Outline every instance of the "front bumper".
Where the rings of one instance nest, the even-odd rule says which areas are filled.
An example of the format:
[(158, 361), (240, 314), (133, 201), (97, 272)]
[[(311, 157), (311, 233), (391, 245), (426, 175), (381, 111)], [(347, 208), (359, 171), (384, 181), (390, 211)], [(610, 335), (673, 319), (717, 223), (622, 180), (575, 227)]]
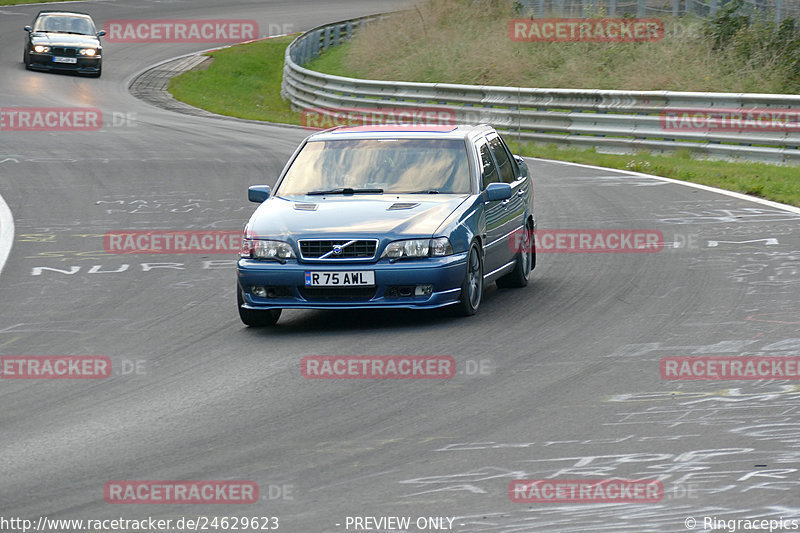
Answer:
[(34, 52), (29, 52), (29, 67), (33, 69), (44, 70), (51, 70), (70, 71), (82, 73), (97, 73), (101, 64), (102, 56), (86, 57), (88, 56), (80, 56), (76, 57), (76, 63), (60, 63), (54, 62), (54, 55), (50, 53), (39, 54)]
[[(458, 302), (466, 270), (466, 252), (449, 256), (409, 260), (400, 260), (393, 263), (386, 259), (373, 263), (300, 263), (296, 260), (290, 260), (283, 264), (273, 261), (264, 261), (249, 259), (240, 259), (237, 266), (238, 288), (242, 292), (245, 308), (257, 310), (278, 309), (339, 309), (394, 308), (422, 309), (443, 307)], [(375, 286), (368, 288), (309, 289), (305, 285), (305, 271), (375, 271)], [(408, 288), (428, 284), (434, 287), (430, 295), (408, 295)], [(271, 288), (269, 297), (255, 297), (252, 292), (253, 285)]]

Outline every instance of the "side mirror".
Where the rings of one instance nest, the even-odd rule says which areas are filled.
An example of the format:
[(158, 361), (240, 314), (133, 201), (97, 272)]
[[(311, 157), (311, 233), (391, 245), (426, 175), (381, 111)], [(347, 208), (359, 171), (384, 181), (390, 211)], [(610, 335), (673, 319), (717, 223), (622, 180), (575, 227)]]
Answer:
[(29, 33), (32, 32), (32, 27), (30, 25), (26, 25), (24, 28), (25, 31)]
[(104, 30), (100, 30), (97, 34), (98, 37), (101, 37), (106, 35), (106, 31)]
[(488, 201), (496, 201), (509, 199), (512, 195), (512, 189), (509, 183), (499, 183), (490, 183), (485, 190)]
[(262, 203), (269, 198), (270, 194), (270, 187), (266, 185), (256, 185), (248, 188), (248, 200), (252, 202)]

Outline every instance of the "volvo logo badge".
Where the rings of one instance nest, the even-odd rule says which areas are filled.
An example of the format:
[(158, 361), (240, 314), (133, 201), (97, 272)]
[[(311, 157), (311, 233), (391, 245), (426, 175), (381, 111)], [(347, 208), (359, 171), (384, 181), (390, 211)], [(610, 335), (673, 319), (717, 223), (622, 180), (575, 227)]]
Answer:
[(337, 244), (332, 247), (333, 254), (339, 256), (337, 255), (341, 255), (343, 250), (343, 246)]

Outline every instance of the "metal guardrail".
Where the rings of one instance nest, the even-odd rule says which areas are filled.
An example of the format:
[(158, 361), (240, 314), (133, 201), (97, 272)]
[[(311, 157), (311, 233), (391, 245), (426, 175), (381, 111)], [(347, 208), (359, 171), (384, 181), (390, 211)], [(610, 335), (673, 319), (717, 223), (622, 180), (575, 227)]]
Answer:
[[(366, 80), (324, 74), (301, 67), (325, 50), (351, 37), (360, 26), (379, 17), (366, 17), (317, 27), (301, 35), (287, 47), (281, 93), (297, 109), (321, 108), (334, 111), (344, 109), (447, 109), (457, 124), (487, 123), (513, 138), (540, 143), (596, 148), (602, 151), (631, 153), (637, 150), (672, 151), (683, 149), (710, 156), (782, 163), (799, 163), (800, 156), (800, 96), (764, 94), (550, 89)], [(779, 114), (787, 111), (794, 116), (794, 127), (764, 131), (705, 131), (664, 128), (664, 116), (672, 111), (687, 109), (775, 110)]]

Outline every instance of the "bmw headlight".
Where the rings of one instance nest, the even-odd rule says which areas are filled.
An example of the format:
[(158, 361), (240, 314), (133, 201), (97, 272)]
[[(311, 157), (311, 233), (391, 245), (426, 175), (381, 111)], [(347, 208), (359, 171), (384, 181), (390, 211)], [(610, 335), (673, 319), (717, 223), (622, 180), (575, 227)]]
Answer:
[(37, 45), (33, 46), (33, 51), (37, 53), (46, 53), (50, 51), (50, 47), (42, 45)]
[(254, 239), (244, 238), (242, 242), (241, 257), (257, 259), (269, 259), (281, 261), (296, 257), (290, 245), (284, 241)]
[(382, 254), (382, 257), (398, 259), (399, 258), (413, 258), (452, 255), (453, 249), (447, 237), (440, 237), (432, 239), (416, 239), (397, 241), (390, 243)]
[(83, 55), (91, 57), (97, 55), (97, 50), (93, 48), (87, 48), (85, 49), (80, 49), (79, 52), (82, 56)]

